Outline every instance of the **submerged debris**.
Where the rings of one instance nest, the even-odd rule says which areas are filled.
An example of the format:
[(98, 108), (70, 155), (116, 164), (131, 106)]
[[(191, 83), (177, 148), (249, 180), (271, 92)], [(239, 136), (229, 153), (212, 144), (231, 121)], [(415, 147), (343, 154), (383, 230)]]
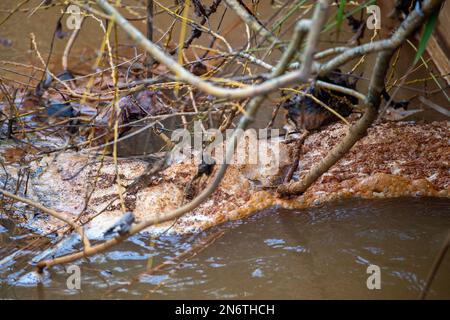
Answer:
[(132, 122), (146, 117), (169, 113), (170, 111), (168, 99), (162, 92), (159, 91), (143, 90), (136, 93), (125, 96), (119, 100), (118, 105), (120, 112), (119, 116), (113, 104), (108, 105), (101, 109), (100, 113), (95, 117), (94, 122), (96, 125), (95, 132), (95, 136), (101, 136), (106, 134), (106, 137), (94, 143), (98, 144), (110, 141), (113, 136), (113, 132), (111, 129), (116, 121), (118, 121), (119, 129), (119, 134), (123, 134), (132, 128)]

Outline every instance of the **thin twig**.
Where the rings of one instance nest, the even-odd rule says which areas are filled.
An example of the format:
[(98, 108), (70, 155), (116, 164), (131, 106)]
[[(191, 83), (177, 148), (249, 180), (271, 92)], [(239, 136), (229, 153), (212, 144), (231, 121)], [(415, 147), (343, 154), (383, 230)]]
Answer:
[(331, 150), (326, 157), (322, 159), (319, 163), (311, 168), (307, 174), (301, 181), (280, 185), (277, 190), (280, 195), (285, 196), (296, 195), (301, 194), (307, 190), (313, 183), (346, 154), (356, 142), (365, 135), (368, 128), (373, 122), (377, 116), (380, 103), (380, 96), (384, 86), (384, 79), (389, 67), (389, 62), (392, 55), (392, 51), (380, 53), (375, 66), (369, 90), (369, 94), (366, 103), (366, 109), (362, 118), (356, 122), (353, 126), (349, 128), (349, 131), (342, 141)]
[[(241, 131), (245, 129), (253, 120), (258, 110), (266, 96), (257, 96), (250, 100), (245, 114), (240, 120), (237, 126), (226, 145), (226, 152), (224, 161), (218, 170), (211, 183), (195, 198), (189, 203), (169, 212), (145, 220), (131, 227), (129, 234), (118, 236), (102, 243), (84, 250), (84, 252), (79, 252), (65, 256), (40, 262), (37, 267), (41, 269), (54, 265), (66, 263), (76, 260), (85, 256), (90, 256), (108, 249), (123, 241), (130, 235), (135, 234), (147, 228), (152, 225), (161, 223), (175, 219), (195, 209), (202, 203), (216, 190), (225, 174), (229, 163), (230, 163)], [(328, 7), (328, 0), (321, 0), (318, 5), (312, 22), (306, 21), (300, 21), (296, 30), (295, 39), (300, 39), (295, 41), (296, 44), (300, 44), (304, 34), (309, 30), (320, 30), (324, 21), (322, 6)], [(287, 68), (291, 60), (298, 50), (298, 46), (294, 46), (292, 40), (291, 44), (282, 57), (275, 70), (271, 73), (270, 77), (276, 77), (282, 74)], [(318, 40), (319, 32), (313, 32), (315, 39), (308, 37), (307, 44), (316, 44)], [(310, 74), (301, 74), (302, 78), (308, 79)], [(309, 50), (308, 54), (314, 55), (314, 50)], [(118, 13), (114, 14), (119, 24), (120, 18), (117, 17)], [(102, 7), (107, 4), (99, 0)], [(311, 57), (305, 57), (308, 61)]]
[(63, 53), (62, 60), (62, 66), (64, 71), (68, 71), (68, 59), (70, 52), (77, 37), (81, 29), (81, 27), (84, 22), (85, 17), (82, 14), (80, 21), (79, 28), (75, 28), (75, 29), (72, 33), (67, 43)]
[(87, 237), (84, 232), (83, 228), (75, 223), (68, 215), (46, 207), (30, 199), (24, 198), (15, 194), (9, 192), (1, 188), (0, 191), (3, 195), (29, 205), (56, 218), (57, 219), (62, 221), (71, 226), (74, 230), (78, 232), (83, 240), (84, 245), (86, 249), (89, 249), (91, 246), (89, 241)]
[(224, 0), (230, 8), (248, 25), (257, 33), (261, 34), (265, 38), (276, 44), (280, 43), (280, 40), (275, 37), (272, 33), (257, 20), (254, 15), (250, 14), (247, 10), (239, 1), (235, 0)]
[(445, 240), (437, 256), (436, 257), (431, 269), (430, 272), (427, 277), (426, 284), (423, 289), (421, 293), (420, 298), (422, 300), (426, 299), (427, 296), (432, 283), (439, 268), (447, 251), (448, 251), (450, 244), (450, 231), (449, 231)]

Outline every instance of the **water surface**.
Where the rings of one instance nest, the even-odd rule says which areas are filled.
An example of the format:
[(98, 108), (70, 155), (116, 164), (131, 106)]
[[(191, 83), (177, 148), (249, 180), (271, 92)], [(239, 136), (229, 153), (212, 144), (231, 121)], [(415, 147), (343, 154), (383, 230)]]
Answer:
[[(66, 280), (69, 275), (62, 266), (54, 267), (45, 274), (43, 284), (37, 285), (32, 275), (26, 273), (33, 268), (27, 265), (32, 256), (19, 258), (14, 266), (2, 269), (0, 276), (0, 298), (83, 299), (114, 298), (137, 299), (291, 299), (418, 298), (433, 261), (450, 227), (450, 199), (405, 198), (386, 200), (354, 200), (326, 205), (320, 208), (297, 211), (271, 209), (259, 213), (243, 221), (224, 224), (201, 234), (181, 237), (164, 237), (154, 240), (144, 236), (137, 236), (107, 252), (78, 263), (82, 275), (81, 290), (67, 290)], [(450, 255), (446, 255), (433, 283), (429, 298), (450, 299)], [(0, 259), (9, 254), (14, 243), (21, 243), (18, 235), (27, 232), (2, 219), (0, 230)], [(366, 270), (371, 263), (381, 267), (381, 290), (368, 290), (366, 285), (367, 275)], [(160, 270), (149, 274), (145, 272), (155, 267)]]

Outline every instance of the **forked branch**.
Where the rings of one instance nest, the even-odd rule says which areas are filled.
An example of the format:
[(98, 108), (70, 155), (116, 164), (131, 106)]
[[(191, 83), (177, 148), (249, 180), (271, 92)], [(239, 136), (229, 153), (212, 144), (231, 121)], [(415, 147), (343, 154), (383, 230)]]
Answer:
[[(216, 190), (225, 174), (228, 166), (231, 161), (240, 131), (246, 129), (248, 125), (252, 122), (259, 108), (265, 97), (264, 95), (253, 97), (248, 104), (245, 115), (241, 118), (235, 130), (226, 145), (226, 153), (224, 161), (208, 187), (189, 203), (181, 207), (166, 213), (153, 217), (133, 226), (128, 234), (123, 236), (118, 236), (112, 239), (79, 252), (65, 256), (40, 262), (37, 267), (40, 269), (54, 265), (66, 263), (101, 252), (123, 241), (129, 236), (139, 232), (147, 228), (152, 225), (172, 220), (195, 209), (202, 203)], [(294, 39), (273, 71), (271, 72), (270, 77), (276, 77), (284, 73), (299, 47), (306, 32), (309, 30), (307, 41), (308, 46), (316, 46), (320, 33), (320, 31), (326, 18), (326, 10), (328, 7), (328, 0), (320, 0), (317, 5), (312, 21), (299, 21), (294, 35)], [(312, 59), (315, 50), (305, 50), (304, 62)], [(308, 68), (302, 68), (301, 73), (302, 78), (306, 79), (310, 76)]]

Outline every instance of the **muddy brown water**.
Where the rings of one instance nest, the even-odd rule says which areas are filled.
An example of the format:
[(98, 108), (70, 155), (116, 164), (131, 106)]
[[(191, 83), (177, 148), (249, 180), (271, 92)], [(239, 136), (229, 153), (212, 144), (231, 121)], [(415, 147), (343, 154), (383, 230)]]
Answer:
[[(103, 254), (97, 255), (77, 264), (81, 272), (81, 290), (67, 289), (67, 280), (70, 275), (62, 265), (55, 267), (45, 274), (42, 284), (36, 285), (35, 279), (27, 273), (31, 267), (2, 269), (0, 275), (0, 298), (65, 299), (88, 299), (111, 298), (136, 299), (283, 299), (313, 298), (326, 299), (342, 298), (383, 299), (388, 298), (401, 299), (418, 297), (434, 259), (450, 227), (450, 199), (403, 198), (384, 200), (354, 200), (329, 204), (319, 208), (297, 211), (271, 209), (259, 213), (243, 221), (228, 223), (197, 235), (178, 237), (163, 237), (154, 241), (144, 236), (137, 236)], [(450, 254), (446, 255), (432, 285), (429, 298), (450, 299)], [(381, 271), (381, 290), (368, 290), (366, 283), (368, 276), (367, 267), (372, 264), (379, 266)], [(11, 242), (18, 230), (3, 222), (0, 231), (1, 246)], [(192, 257), (173, 263), (175, 257), (185, 254), (193, 248), (203, 248)], [(155, 267), (165, 262), (167, 267), (152, 274), (144, 274), (151, 266)], [(0, 250), (2, 259), (6, 252)]]

